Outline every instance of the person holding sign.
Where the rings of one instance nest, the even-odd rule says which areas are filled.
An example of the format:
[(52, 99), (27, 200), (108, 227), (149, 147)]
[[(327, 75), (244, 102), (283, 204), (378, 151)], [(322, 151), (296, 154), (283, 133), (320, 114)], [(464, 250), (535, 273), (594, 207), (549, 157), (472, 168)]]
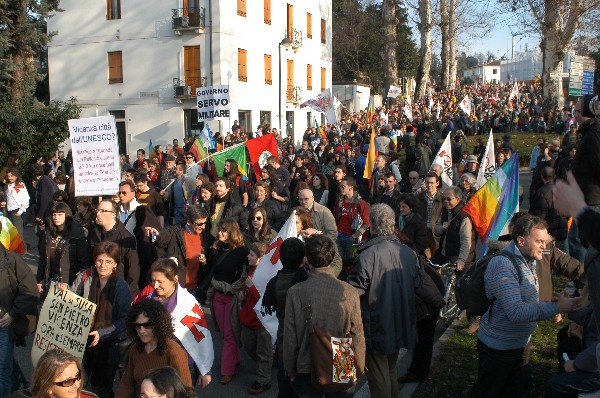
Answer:
[(59, 350), (54, 349), (43, 354), (38, 362), (33, 375), (32, 386), (30, 389), (17, 391), (9, 398), (35, 397), (36, 398), (98, 398), (96, 395), (82, 390), (83, 384), (83, 371), (79, 360), (72, 354)]
[[(89, 376), (92, 390), (98, 394), (100, 398), (113, 396), (112, 386), (119, 362), (118, 337), (126, 331), (126, 317), (131, 305), (131, 295), (126, 281), (116, 274), (117, 265), (120, 259), (120, 251), (117, 244), (107, 241), (103, 241), (94, 249), (95, 267), (87, 269), (79, 273), (69, 289), (74, 292), (97, 305), (94, 321), (89, 334), (90, 343), (84, 354), (84, 365), (86, 372)], [(66, 284), (60, 284), (61, 289), (67, 288)]]
[(186, 353), (174, 339), (174, 329), (171, 316), (160, 302), (150, 299), (142, 299), (133, 305), (128, 315), (127, 324), (130, 333), (136, 336), (130, 353), (128, 365), (121, 380), (115, 398), (130, 398), (139, 396), (141, 383), (146, 375), (153, 369), (165, 366), (172, 366), (182, 378), (183, 383), (187, 386), (192, 387), (192, 382)]

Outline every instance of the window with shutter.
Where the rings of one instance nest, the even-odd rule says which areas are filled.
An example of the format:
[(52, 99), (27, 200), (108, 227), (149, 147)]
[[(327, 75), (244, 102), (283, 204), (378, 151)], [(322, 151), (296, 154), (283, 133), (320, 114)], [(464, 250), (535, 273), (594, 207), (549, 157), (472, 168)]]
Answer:
[(264, 57), (264, 64), (265, 84), (268, 85), (272, 85), (272, 70), (271, 61), (272, 63), (271, 55), (265, 54)]
[(308, 64), (307, 65), (307, 90), (312, 90), (312, 65)]
[(326, 68), (321, 68), (321, 91), (325, 91), (326, 87)]
[(271, 0), (264, 0), (264, 23), (270, 25), (271, 23)]
[(238, 80), (243, 82), (247, 82), (247, 50), (243, 49), (238, 49)]
[(237, 0), (237, 13), (239, 16), (246, 17), (246, 0)]
[(326, 44), (326, 23), (325, 19), (321, 19), (321, 43)]
[(289, 4), (287, 4), (287, 34), (288, 39), (292, 40), (293, 36), (293, 5)]
[(190, 87), (190, 94), (194, 96), (196, 92), (196, 88), (201, 87), (201, 79), (200, 56), (200, 46), (185, 46), (184, 49), (184, 77), (185, 85)]
[(121, 1), (119, 0), (106, 0), (107, 8), (107, 20), (121, 19)]
[(108, 74), (109, 84), (123, 83), (122, 53), (120, 50), (116, 52), (108, 52)]
[(307, 38), (312, 39), (312, 15), (311, 13), (307, 13)]

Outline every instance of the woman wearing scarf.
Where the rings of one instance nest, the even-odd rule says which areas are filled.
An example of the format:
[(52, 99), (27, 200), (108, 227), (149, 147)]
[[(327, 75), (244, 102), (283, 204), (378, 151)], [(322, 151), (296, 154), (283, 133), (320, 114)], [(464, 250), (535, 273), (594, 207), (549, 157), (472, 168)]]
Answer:
[[(95, 247), (94, 254), (95, 266), (79, 273), (69, 289), (79, 295), (89, 300), (97, 305), (94, 322), (89, 333), (89, 344), (84, 353), (84, 368), (90, 379), (91, 389), (101, 397), (113, 398), (112, 388), (119, 361), (119, 353), (117, 345), (118, 337), (126, 331), (126, 320), (131, 304), (131, 296), (127, 282), (116, 274), (116, 268), (120, 258), (120, 251), (117, 244), (108, 241), (104, 241)], [(66, 284), (61, 284), (61, 288), (67, 288)]]

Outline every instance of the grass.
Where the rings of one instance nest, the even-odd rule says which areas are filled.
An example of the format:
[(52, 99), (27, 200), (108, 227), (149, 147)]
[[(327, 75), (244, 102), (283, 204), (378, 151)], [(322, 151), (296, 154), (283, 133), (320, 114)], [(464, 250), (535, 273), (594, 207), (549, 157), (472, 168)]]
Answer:
[[(416, 398), (451, 398), (468, 397), (471, 389), (476, 380), (477, 368), (476, 335), (463, 335), (455, 332), (439, 349), (436, 357), (433, 361), (429, 377), (417, 389), (412, 396)], [(548, 379), (556, 373), (558, 364), (556, 356), (556, 333), (569, 322), (564, 317), (562, 322), (557, 324), (546, 321), (538, 322), (538, 326), (532, 337), (532, 345), (530, 361), (532, 370), (533, 384), (533, 397), (542, 397)], [(553, 277), (554, 292), (561, 291), (567, 281), (565, 277)], [(466, 326), (468, 320), (464, 318), (458, 330)]]

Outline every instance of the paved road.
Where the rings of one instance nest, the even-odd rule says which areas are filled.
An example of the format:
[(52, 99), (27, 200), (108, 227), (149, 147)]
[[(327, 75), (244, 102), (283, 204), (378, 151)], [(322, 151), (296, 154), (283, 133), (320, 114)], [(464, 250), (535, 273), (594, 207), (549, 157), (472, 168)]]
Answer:
[[(230, 398), (245, 397), (249, 395), (246, 391), (253, 382), (255, 365), (249, 356), (242, 349), (242, 360), (236, 375), (230, 384), (224, 386), (219, 384), (220, 376), (220, 361), (222, 345), (222, 338), (213, 332), (213, 338), (215, 349), (215, 365), (213, 369), (213, 382), (204, 390), (197, 389), (198, 395), (220, 398)], [(35, 273), (39, 257), (37, 253), (37, 239), (32, 228), (25, 228), (25, 240), (30, 246), (29, 254), (25, 255), (25, 259)], [(15, 350), (15, 356), (26, 376), (30, 379), (33, 372), (30, 356), (31, 342), (32, 338), (30, 335), (27, 347), (20, 347)], [(397, 367), (399, 376), (403, 374), (410, 363), (411, 353), (404, 350), (400, 353)], [(526, 172), (521, 172), (521, 184), (525, 189), (525, 198), (521, 209), (528, 209), (528, 190), (532, 175)], [(272, 383), (272, 388), (260, 396), (267, 398), (273, 398), (277, 396), (276, 368), (273, 368)], [(366, 398), (370, 397), (366, 380), (363, 380), (356, 390), (355, 398)], [(410, 397), (417, 384), (409, 384), (402, 387), (400, 397)], [(211, 330), (215, 330), (208, 307), (202, 307), (207, 316)], [(440, 322), (436, 335), (436, 340), (444, 333), (445, 328)]]

